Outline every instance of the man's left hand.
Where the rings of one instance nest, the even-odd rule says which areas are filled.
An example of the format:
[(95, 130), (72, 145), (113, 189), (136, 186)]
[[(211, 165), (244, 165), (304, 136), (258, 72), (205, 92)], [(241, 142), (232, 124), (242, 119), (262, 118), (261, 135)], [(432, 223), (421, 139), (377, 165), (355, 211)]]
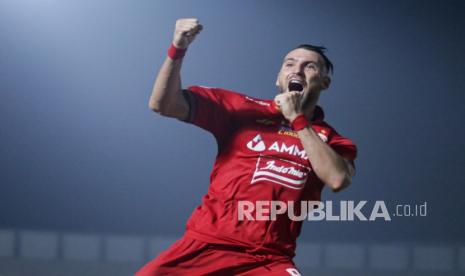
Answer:
[(290, 122), (292, 122), (299, 114), (303, 113), (301, 102), (302, 98), (302, 94), (301, 92), (297, 92), (291, 91), (292, 92), (288, 92), (282, 93), (277, 95), (274, 100), (284, 117)]

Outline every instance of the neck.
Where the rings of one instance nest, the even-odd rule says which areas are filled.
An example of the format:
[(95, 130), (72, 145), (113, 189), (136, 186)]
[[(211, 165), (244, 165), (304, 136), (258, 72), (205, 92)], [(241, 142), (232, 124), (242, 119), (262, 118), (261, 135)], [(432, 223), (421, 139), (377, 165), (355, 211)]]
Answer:
[(315, 107), (319, 99), (320, 93), (322, 91), (316, 90), (312, 90), (314, 91), (310, 91), (306, 96), (306, 99), (304, 99), (302, 107), (303, 112), (306, 118), (310, 121), (312, 120), (314, 113)]
[(315, 105), (313, 105), (309, 108), (307, 108), (304, 110), (304, 114), (305, 116), (308, 120), (312, 120), (315, 108)]
[(303, 112), (306, 118), (310, 121), (312, 120), (314, 113), (315, 107), (317, 103), (318, 99), (316, 98), (307, 103), (306, 105), (302, 107)]

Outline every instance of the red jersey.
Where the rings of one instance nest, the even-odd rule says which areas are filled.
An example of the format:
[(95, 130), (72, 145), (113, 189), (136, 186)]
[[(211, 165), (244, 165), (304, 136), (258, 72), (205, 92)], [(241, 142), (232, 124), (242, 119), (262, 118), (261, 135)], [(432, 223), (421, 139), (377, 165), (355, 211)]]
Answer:
[[(296, 133), (290, 128), (288, 123), (276, 108), (272, 100), (261, 100), (223, 89), (193, 86), (184, 91), (190, 105), (190, 113), (187, 122), (194, 124), (212, 133), (216, 139), (218, 146), (218, 153), (211, 175), (208, 193), (203, 197), (202, 204), (195, 209), (186, 226), (186, 235), (204, 242), (240, 246), (247, 250), (293, 257), (296, 246), (296, 240), (301, 231), (302, 221), (291, 220), (286, 213), (277, 216), (275, 220), (260, 221), (256, 220), (238, 220), (238, 201), (291, 201), (295, 202), (320, 200), (323, 184), (313, 171), (307, 155)], [(356, 147), (350, 140), (341, 136), (329, 125), (323, 121), (324, 113), (320, 107), (316, 107), (312, 121), (312, 128), (330, 147), (343, 157), (351, 161), (356, 158)]]

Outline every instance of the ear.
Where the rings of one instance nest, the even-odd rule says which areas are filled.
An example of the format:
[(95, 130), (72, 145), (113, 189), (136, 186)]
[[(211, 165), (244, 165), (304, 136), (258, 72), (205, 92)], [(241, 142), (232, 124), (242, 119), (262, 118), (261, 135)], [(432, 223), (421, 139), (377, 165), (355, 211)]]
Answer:
[(276, 87), (279, 87), (279, 72), (276, 78), (276, 82), (275, 83)]
[(322, 85), (323, 89), (328, 89), (331, 83), (331, 78), (327, 76), (324, 76), (322, 80)]

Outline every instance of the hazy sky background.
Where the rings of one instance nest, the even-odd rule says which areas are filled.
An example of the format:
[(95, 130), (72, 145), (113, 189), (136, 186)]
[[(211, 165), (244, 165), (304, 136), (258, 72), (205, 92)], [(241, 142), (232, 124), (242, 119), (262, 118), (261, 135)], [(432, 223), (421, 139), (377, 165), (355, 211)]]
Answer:
[(309, 222), (304, 225), (302, 238), (308, 240), (420, 240), (431, 241), (464, 240), (465, 144), (464, 118), (465, 114), (465, 62), (464, 1), (458, 1), (322, 1), (68, 1), (0, 0), (0, 228), (143, 234), (181, 235), (186, 221), (207, 190), (209, 174), (216, 154), (215, 140), (208, 132), (175, 120), (163, 118), (150, 111), (147, 105), (154, 78), (166, 55), (176, 19), (182, 17), (198, 17), (205, 28), (187, 52), (182, 73), (183, 86), (195, 84), (227, 88), (262, 98), (273, 98), (276, 92), (274, 83), (283, 56), (293, 47), (302, 43), (322, 44), (329, 48), (328, 55), (336, 66), (331, 88), (322, 95), (320, 103), (325, 109), (327, 121), (341, 133), (353, 139), (358, 144), (357, 175), (351, 187), (338, 195), (324, 191), (323, 199), (385, 201), (391, 209), (397, 204), (421, 204), (428, 201), (428, 216), (419, 218), (393, 218), (393, 222)]

